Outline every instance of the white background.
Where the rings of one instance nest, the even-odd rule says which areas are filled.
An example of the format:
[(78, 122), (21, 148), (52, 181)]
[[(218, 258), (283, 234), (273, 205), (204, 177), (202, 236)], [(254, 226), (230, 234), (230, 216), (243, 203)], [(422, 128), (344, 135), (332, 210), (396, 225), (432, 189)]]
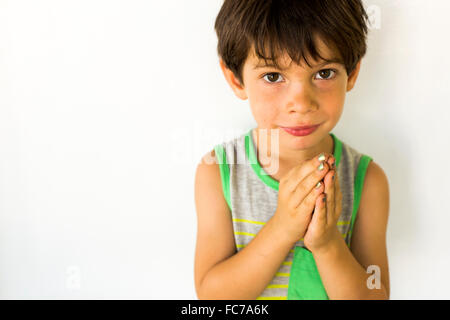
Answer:
[[(223, 0), (183, 1), (109, 0), (45, 1), (1, 0), (0, 5), (0, 299), (196, 299), (193, 275), (196, 223), (193, 185), (196, 165), (202, 155), (229, 137), (246, 131), (255, 124), (247, 102), (239, 100), (228, 86), (220, 70), (216, 51), (217, 39), (213, 26)], [(446, 163), (450, 156), (448, 137), (450, 110), (448, 99), (449, 44), (446, 39), (450, 24), (448, 18), (450, 2), (442, 0), (365, 0), (366, 7), (377, 5), (381, 12), (379, 28), (370, 29), (368, 48), (356, 87), (348, 94), (341, 120), (333, 131), (339, 138), (358, 150), (371, 156), (387, 173), (390, 185), (391, 206), (387, 237), (392, 299), (449, 299), (450, 263), (448, 244), (449, 224), (449, 176)]]

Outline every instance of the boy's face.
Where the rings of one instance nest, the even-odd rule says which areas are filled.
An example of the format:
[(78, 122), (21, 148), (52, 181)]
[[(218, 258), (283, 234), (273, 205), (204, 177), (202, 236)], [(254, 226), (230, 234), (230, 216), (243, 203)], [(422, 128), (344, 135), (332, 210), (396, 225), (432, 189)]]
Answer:
[[(350, 76), (348, 76), (344, 65), (340, 63), (326, 63), (322, 61), (316, 61), (308, 57), (312, 69), (303, 60), (301, 65), (296, 65), (286, 53), (278, 63), (284, 70), (279, 70), (274, 67), (264, 66), (264, 60), (259, 61), (252, 50), (243, 67), (243, 79), (244, 83), (242, 87), (232, 72), (221, 63), (222, 69), (228, 82), (237, 96), (244, 100), (249, 99), (251, 110), (259, 129), (279, 129), (283, 127), (292, 127), (321, 124), (314, 132), (306, 136), (294, 136), (283, 130), (279, 130), (279, 138), (282, 145), (294, 149), (307, 149), (320, 143), (336, 125), (343, 110), (346, 93), (352, 89), (359, 72), (360, 62)], [(335, 58), (335, 54), (317, 37), (319, 54), (328, 59)]]

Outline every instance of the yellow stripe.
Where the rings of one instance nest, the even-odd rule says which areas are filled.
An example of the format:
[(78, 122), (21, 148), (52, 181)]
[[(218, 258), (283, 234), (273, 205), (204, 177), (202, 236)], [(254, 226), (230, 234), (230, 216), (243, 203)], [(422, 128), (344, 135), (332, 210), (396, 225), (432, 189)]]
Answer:
[(287, 300), (287, 297), (286, 296), (283, 296), (279, 297), (258, 297), (257, 300)]
[(251, 236), (255, 237), (256, 235), (251, 233), (236, 231), (238, 232), (233, 232), (237, 235), (244, 235)]
[[(285, 265), (292, 265), (292, 262), (288, 261), (286, 261), (281, 264)], [(246, 246), (247, 245), (239, 244), (238, 243), (237, 248), (242, 248)], [(289, 250), (292, 252), (295, 250)]]
[[(247, 235), (251, 236), (255, 236), (254, 234), (243, 232), (234, 232), (237, 234)], [(242, 248), (246, 246), (247, 245), (243, 245), (239, 244), (238, 243), (237, 248)], [(345, 238), (348, 235), (350, 231), (344, 234), (340, 234)], [(293, 253), (296, 251), (293, 249), (292, 249), (288, 252)], [(303, 241), (303, 239), (300, 240)]]
[[(267, 224), (265, 222), (255, 221), (250, 220), (242, 219), (233, 218), (232, 220), (236, 222), (244, 222), (256, 224), (263, 225)], [(351, 221), (339, 221), (338, 220), (337, 225), (347, 225), (351, 223)]]
[(263, 222), (248, 220), (243, 219), (239, 219), (233, 218), (232, 220), (236, 222), (244, 222), (256, 224), (265, 225), (265, 223)]
[[(232, 220), (236, 222), (245, 222), (254, 224), (265, 225), (265, 223), (263, 222), (249, 220), (243, 219), (239, 219), (233, 218)], [(251, 233), (241, 232), (235, 232), (235, 234), (240, 235), (244, 235), (251, 236), (255, 237), (256, 235)], [(340, 221), (336, 224), (339, 225), (345, 225), (350, 224), (351, 221)], [(350, 231), (341, 235), (344, 237), (346, 237)], [(304, 241), (304, 238), (302, 238), (298, 241)], [(290, 252), (294, 253), (294, 250), (290, 250)], [(239, 248), (239, 245), (238, 246)]]
[(267, 286), (267, 289), (274, 288), (288, 288), (288, 285), (276, 285), (275, 284)]
[[(341, 234), (344, 238), (349, 232), (348, 232), (344, 234)], [(304, 238), (303, 238), (298, 241), (304, 241)]]
[[(233, 218), (232, 220), (236, 222), (244, 222), (261, 225), (265, 225), (266, 223), (258, 221), (254, 221), (250, 220)], [(242, 235), (255, 236), (255, 234), (248, 233), (242, 232), (234, 232), (238, 235)], [(337, 225), (346, 225), (351, 223), (351, 221), (338, 221)], [(346, 233), (341, 235), (344, 237), (346, 237), (347, 236), (349, 232)], [(304, 241), (304, 238), (302, 238), (298, 241)], [(294, 250), (289, 251), (292, 252), (294, 252)]]
[(289, 277), (290, 275), (290, 273), (276, 273), (275, 276), (284, 277)]

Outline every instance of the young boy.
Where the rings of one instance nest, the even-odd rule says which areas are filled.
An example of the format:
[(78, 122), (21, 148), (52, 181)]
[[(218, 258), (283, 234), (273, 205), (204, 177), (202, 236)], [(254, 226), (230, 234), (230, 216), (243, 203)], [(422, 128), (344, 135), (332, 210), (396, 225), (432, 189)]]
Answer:
[(354, 87), (366, 49), (367, 15), (360, 0), (225, 0), (215, 23), (221, 67), (227, 81), (238, 98), (248, 101), (258, 127), (230, 141), (218, 145), (203, 157), (197, 168), (195, 180), (195, 198), (198, 222), (195, 262), (195, 283), (198, 299), (389, 299), (390, 292), (387, 253), (385, 241), (389, 207), (389, 190), (387, 177), (381, 167), (368, 156), (361, 153), (340, 140), (332, 132), (342, 113), (346, 93)]

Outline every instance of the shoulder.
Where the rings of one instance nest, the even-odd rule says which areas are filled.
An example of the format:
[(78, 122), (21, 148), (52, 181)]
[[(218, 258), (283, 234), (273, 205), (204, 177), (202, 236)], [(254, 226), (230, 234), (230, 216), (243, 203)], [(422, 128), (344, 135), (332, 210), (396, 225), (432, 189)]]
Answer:
[[(207, 194), (214, 194), (217, 196), (219, 192), (222, 192), (221, 187), (222, 186), (221, 181), (220, 170), (216, 155), (214, 148), (201, 157), (199, 164), (198, 162), (195, 177), (195, 181), (196, 201), (201, 200)], [(216, 199), (218, 197), (213, 197)]]
[(213, 149), (202, 156), (199, 163), (198, 162), (198, 167), (203, 165), (207, 165), (211, 166), (209, 168), (213, 167), (217, 167), (214, 165), (217, 164), (216, 157), (216, 153), (214, 147)]
[[(372, 189), (384, 189), (388, 188), (389, 184), (388, 182), (388, 178), (385, 172), (380, 165), (375, 162), (371, 160), (368, 165), (365, 177), (365, 182), (364, 187), (366, 187)], [(367, 181), (367, 186), (366, 184)]]
[(385, 172), (380, 165), (375, 162), (371, 160), (367, 168), (364, 181), (364, 184), (361, 197), (361, 203), (367, 206), (367, 203), (373, 202), (376, 198), (380, 202), (380, 199), (383, 203), (389, 201), (389, 183), (388, 178)]
[(389, 204), (389, 183), (387, 175), (380, 165), (371, 160), (368, 165), (365, 175), (358, 212), (356, 219), (356, 221), (361, 220), (363, 215), (367, 212), (377, 208), (376, 212), (377, 212), (381, 220), (387, 219)]

